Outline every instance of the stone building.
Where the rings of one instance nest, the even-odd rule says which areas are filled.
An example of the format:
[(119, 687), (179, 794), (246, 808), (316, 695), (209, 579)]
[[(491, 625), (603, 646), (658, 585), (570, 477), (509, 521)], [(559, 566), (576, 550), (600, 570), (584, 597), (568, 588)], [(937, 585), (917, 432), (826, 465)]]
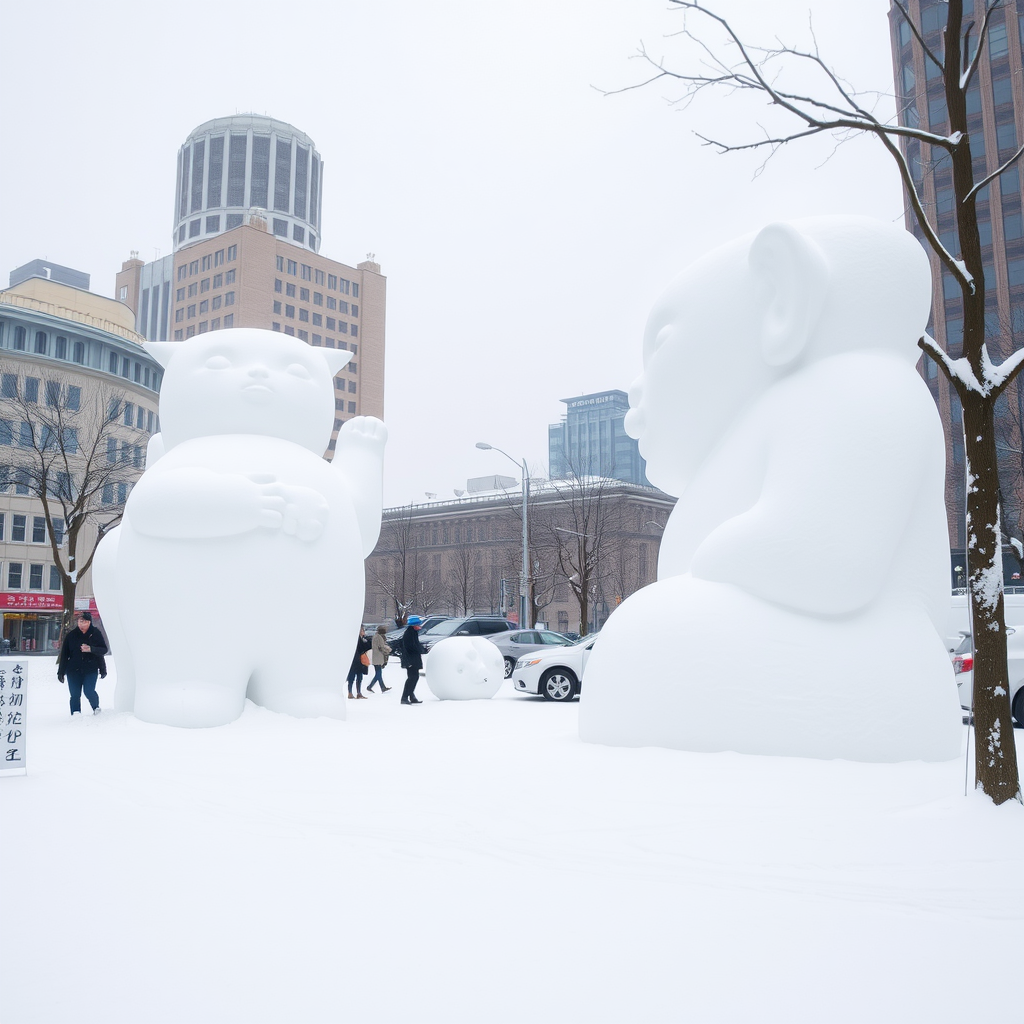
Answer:
[[(88, 292), (89, 276), (72, 271), (85, 288), (59, 283), (50, 265), (35, 260), (33, 274), (14, 273), (20, 283), (0, 292), (0, 611), (3, 617), (3, 635), (17, 651), (51, 651), (60, 639), (62, 588), (51, 539), (56, 541), (58, 556), (67, 568), (68, 524), (61, 515), (52, 515), (52, 531), (47, 529), (42, 500), (32, 495), (30, 472), (36, 446), (46, 447), (45, 434), (59, 409), (63, 437), (53, 447), (68, 455), (70, 473), (57, 469), (48, 485), (59, 492), (80, 492), (87, 463), (91, 462), (90, 478), (95, 488), (90, 503), (95, 512), (79, 536), (79, 556), (93, 549), (99, 529), (117, 523), (132, 484), (142, 474), (149, 437), (159, 429), (157, 410), (162, 367), (149, 356), (134, 329), (134, 313), (120, 302)], [(78, 579), (76, 605), (96, 611), (89, 571), (83, 571)]]
[[(616, 605), (636, 590), (655, 580), (661, 533), (675, 500), (656, 489), (604, 478), (579, 481), (531, 481), (528, 514), (531, 570), (529, 583), (534, 620), (560, 631), (588, 632), (600, 628)], [(399, 610), (421, 613), (460, 614), (503, 613), (517, 621), (521, 551), (521, 490), (516, 489), (469, 492), (464, 498), (386, 509), (379, 543), (367, 562), (365, 622), (390, 621)], [(587, 621), (581, 623), (580, 580), (586, 593)]]

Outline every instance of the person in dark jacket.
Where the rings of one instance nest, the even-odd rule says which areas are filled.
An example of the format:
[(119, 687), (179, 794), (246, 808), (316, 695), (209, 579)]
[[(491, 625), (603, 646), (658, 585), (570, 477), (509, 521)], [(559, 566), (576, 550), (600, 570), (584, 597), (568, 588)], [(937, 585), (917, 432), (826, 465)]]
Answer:
[(101, 667), (106, 670), (104, 656), (108, 649), (107, 643), (98, 629), (92, 625), (91, 612), (83, 611), (78, 614), (77, 627), (70, 631), (63, 642), (58, 660), (57, 673), (58, 680), (62, 683), (67, 679), (70, 693), (70, 706), (71, 714), (81, 713), (81, 696), (83, 689), (94, 714), (100, 713), (99, 701), (96, 691), (96, 680)]
[(419, 638), (419, 631), (423, 622), (420, 616), (414, 615), (409, 617), (407, 628), (403, 634), (400, 642), (402, 649), (402, 662), (407, 671), (407, 677), (401, 701), (402, 704), (417, 704), (422, 703), (415, 696), (414, 692), (423, 666), (422, 657), (425, 651)]
[[(372, 640), (366, 636), (365, 631), (361, 625), (351, 666), (347, 677), (348, 691), (348, 698), (366, 699), (361, 690), (363, 676), (368, 673), (368, 666), (363, 664), (362, 655), (371, 649)], [(352, 695), (353, 683), (356, 687), (356, 694)]]

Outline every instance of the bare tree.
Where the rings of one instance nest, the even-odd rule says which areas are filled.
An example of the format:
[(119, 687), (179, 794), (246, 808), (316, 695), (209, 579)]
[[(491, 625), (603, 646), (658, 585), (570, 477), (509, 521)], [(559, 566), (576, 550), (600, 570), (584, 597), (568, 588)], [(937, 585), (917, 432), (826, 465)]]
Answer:
[(476, 571), (478, 560), (478, 550), (469, 539), (465, 532), (469, 527), (455, 525), (453, 535), (453, 542), (446, 554), (446, 564), (444, 572), (445, 586), (450, 602), (450, 606), (456, 615), (469, 615), (475, 604), (475, 593)]
[[(372, 585), (395, 605), (394, 618), (396, 625), (404, 625), (409, 611), (428, 588), (426, 557), (420, 550), (416, 537), (411, 505), (385, 520), (377, 547), (368, 564), (368, 573)], [(420, 600), (420, 611), (428, 610)]]
[[(962, 405), (967, 487), (966, 499), (969, 545), (967, 578), (973, 623), (975, 764), (977, 784), (996, 804), (1021, 796), (1011, 718), (1006, 652), (1001, 547), (1001, 518), (995, 425), (995, 404), (1024, 361), (1024, 348), (1000, 363), (993, 362), (985, 338), (985, 284), (977, 207), (980, 193), (1021, 157), (1024, 145), (991, 172), (975, 175), (966, 97), (987, 43), (993, 15), (1004, 7), (1002, 0), (984, 0), (981, 19), (964, 21), (963, 0), (946, 0), (946, 27), (933, 43), (902, 0), (893, 0), (925, 65), (935, 68), (943, 83), (948, 132), (932, 132), (913, 124), (904, 110), (898, 124), (875, 115), (870, 95), (856, 91), (822, 58), (815, 42), (808, 50), (777, 43), (768, 47), (748, 45), (729, 21), (700, 0), (668, 0), (688, 20), (677, 34), (697, 46), (693, 66), (673, 70), (641, 48), (639, 58), (651, 67), (653, 75), (629, 89), (669, 80), (682, 89), (675, 102), (687, 103), (706, 91), (755, 94), (797, 123), (794, 129), (737, 142), (699, 135), (703, 142), (721, 153), (763, 149), (770, 155), (791, 141), (826, 134), (842, 139), (857, 133), (872, 134), (893, 158), (902, 180), (909, 206), (926, 243), (960, 291), (963, 311), (963, 357), (955, 359), (925, 334), (920, 347), (936, 362)], [(922, 162), (937, 161), (950, 168), (958, 243), (948, 247), (940, 236), (937, 209), (927, 210), (907, 148), (919, 149)], [(817, 78), (818, 86), (786, 87), (793, 73)]]
[(75, 601), (78, 583), (91, 566), (98, 542), (106, 532), (120, 521), (128, 491), (144, 469), (145, 445), (131, 443), (120, 435), (119, 419), (125, 393), (102, 385), (84, 396), (81, 388), (59, 373), (42, 378), (19, 378), (19, 366), (0, 363), (3, 385), (0, 391), (0, 439), (5, 453), (0, 472), (0, 487), (33, 497), (41, 502), (46, 531), (62, 591), (62, 634), (74, 625)]

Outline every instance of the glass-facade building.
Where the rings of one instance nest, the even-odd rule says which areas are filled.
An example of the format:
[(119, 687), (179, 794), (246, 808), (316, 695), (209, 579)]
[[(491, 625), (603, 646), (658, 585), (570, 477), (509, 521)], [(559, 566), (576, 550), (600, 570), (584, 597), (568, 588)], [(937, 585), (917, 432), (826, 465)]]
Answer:
[(645, 462), (640, 455), (637, 441), (627, 435), (624, 429), (624, 418), (629, 409), (628, 396), (621, 389), (563, 399), (567, 409), (561, 423), (549, 425), (549, 475), (552, 480), (565, 479), (574, 476), (599, 476), (645, 486), (651, 486), (646, 476)]
[[(986, 46), (967, 96), (967, 105), (975, 181), (981, 180), (1013, 156), (1024, 137), (1024, 61), (1022, 57), (1024, 0), (1009, 0), (992, 15)], [(987, 345), (994, 360), (1001, 360), (1024, 345), (1024, 225), (1020, 168), (1017, 164), (979, 194), (978, 213), (985, 268)], [(898, 8), (893, 4), (889, 12), (899, 122), (945, 135), (949, 126), (940, 69), (924, 55)], [(1024, 538), (1024, 460), (1020, 426), (1024, 416), (1024, 395), (1016, 382), (1001, 396), (997, 408), (997, 436), (1003, 504), (1004, 564), (1008, 583), (1024, 573), (1008, 539)], [(966, 543), (965, 502), (965, 464), (960, 403), (933, 360), (923, 357), (920, 370), (933, 394), (946, 427), (947, 445), (946, 503), (950, 534), (954, 585), (962, 585)], [(958, 253), (951, 166), (948, 154), (915, 141), (901, 141), (925, 207), (949, 252)], [(954, 358), (962, 355), (963, 313), (959, 287), (928, 247), (907, 202), (907, 226), (922, 242), (932, 264), (933, 300), (930, 333)], [(907, 0), (905, 5), (932, 51), (940, 55), (948, 5), (942, 0)], [(974, 40), (984, 14), (985, 0), (964, 0), (964, 25), (975, 20)]]
[(323, 176), (323, 162), (311, 139), (291, 125), (266, 116), (247, 114), (211, 120), (194, 129), (178, 152), (174, 220), (174, 250), (241, 225), (251, 210), (263, 211), (271, 233), (315, 252), (319, 251)]

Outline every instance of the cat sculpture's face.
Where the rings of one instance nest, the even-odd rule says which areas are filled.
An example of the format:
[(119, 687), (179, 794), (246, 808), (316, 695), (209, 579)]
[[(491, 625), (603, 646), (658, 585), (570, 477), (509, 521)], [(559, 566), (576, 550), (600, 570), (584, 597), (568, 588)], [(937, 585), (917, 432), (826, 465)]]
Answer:
[(351, 359), (350, 353), (312, 348), (294, 337), (257, 329), (235, 329), (202, 334), (182, 342), (147, 343), (147, 347), (166, 368), (160, 396), (161, 431), (166, 450), (186, 440), (223, 434), (253, 434), (288, 440), (320, 455), (325, 451), (331, 435), (335, 413), (333, 375)]

